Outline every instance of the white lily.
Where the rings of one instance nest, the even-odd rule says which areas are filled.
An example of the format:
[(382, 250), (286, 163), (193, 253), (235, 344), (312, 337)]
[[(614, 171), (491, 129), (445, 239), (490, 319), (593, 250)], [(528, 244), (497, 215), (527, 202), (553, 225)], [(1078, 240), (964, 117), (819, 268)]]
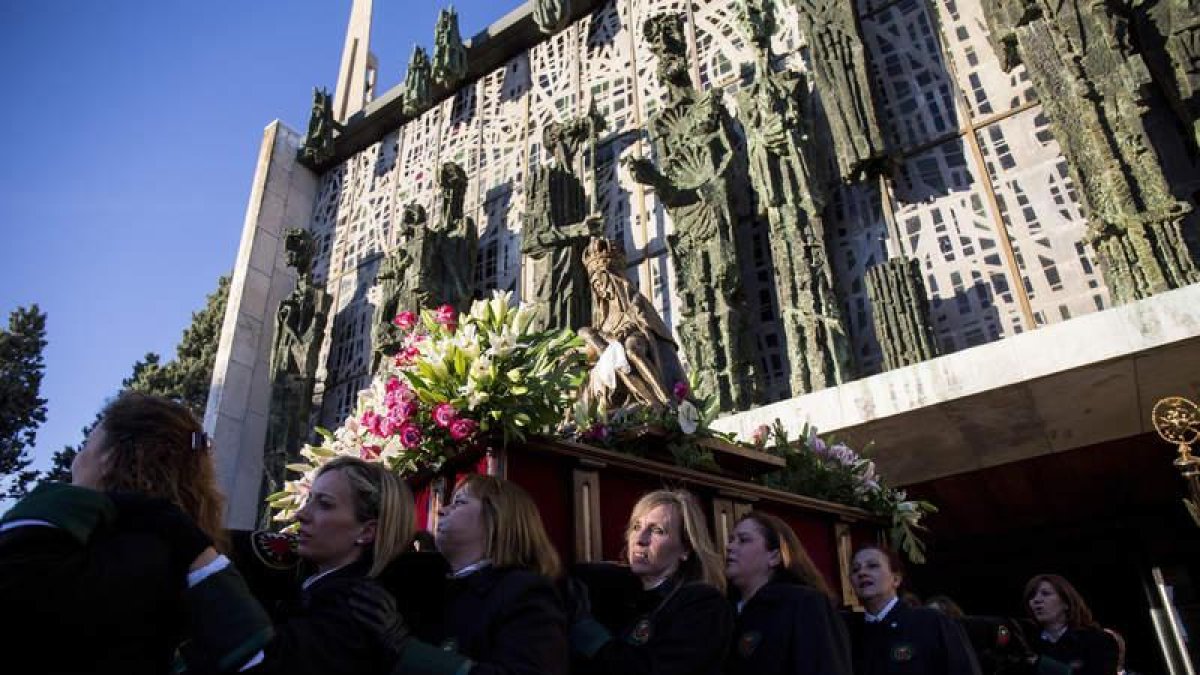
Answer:
[(686, 434), (693, 434), (698, 429), (700, 417), (699, 411), (694, 404), (685, 400), (679, 404), (677, 412), (678, 416), (678, 420), (681, 430)]

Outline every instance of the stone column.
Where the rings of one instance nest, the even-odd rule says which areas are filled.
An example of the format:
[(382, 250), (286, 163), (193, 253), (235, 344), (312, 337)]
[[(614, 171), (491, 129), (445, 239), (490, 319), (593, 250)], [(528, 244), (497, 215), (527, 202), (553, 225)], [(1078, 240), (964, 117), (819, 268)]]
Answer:
[(216, 359), (204, 426), (213, 439), (219, 485), (227, 500), (226, 524), (231, 528), (251, 529), (261, 508), (259, 497), (271, 386), (269, 378), (273, 325), (276, 308), (295, 286), (296, 274), (285, 265), (282, 235), (289, 228), (308, 229), (318, 186), (316, 175), (297, 163), (296, 157), (303, 138), (277, 120), (266, 127), (254, 177)]

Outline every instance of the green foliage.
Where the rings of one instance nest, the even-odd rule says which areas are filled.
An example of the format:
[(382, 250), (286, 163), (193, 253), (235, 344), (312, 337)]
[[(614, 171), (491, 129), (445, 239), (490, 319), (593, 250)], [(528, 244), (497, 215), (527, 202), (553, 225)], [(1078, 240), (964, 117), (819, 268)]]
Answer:
[(10, 314), (8, 328), (0, 332), (0, 485), (5, 485), (4, 496), (19, 497), (24, 495), (38, 473), (27, 468), (32, 461), (29, 452), (35, 442), (37, 429), (46, 419), (46, 399), (39, 397), (44, 371), (43, 351), (46, 345), (46, 316), (35, 304), (28, 307), (19, 307)]
[(887, 487), (877, 472), (873, 461), (842, 443), (828, 442), (817, 435), (816, 429), (806, 424), (797, 440), (793, 442), (779, 419), (773, 425), (760, 427), (755, 434), (756, 446), (784, 458), (787, 463), (785, 468), (759, 478), (759, 482), (769, 487), (861, 508), (889, 520), (889, 534), (892, 546), (903, 553), (914, 563), (924, 563), (924, 545), (919, 535), (925, 528), (921, 522), (924, 516), (938, 511), (934, 505), (926, 501), (908, 500), (905, 492)]

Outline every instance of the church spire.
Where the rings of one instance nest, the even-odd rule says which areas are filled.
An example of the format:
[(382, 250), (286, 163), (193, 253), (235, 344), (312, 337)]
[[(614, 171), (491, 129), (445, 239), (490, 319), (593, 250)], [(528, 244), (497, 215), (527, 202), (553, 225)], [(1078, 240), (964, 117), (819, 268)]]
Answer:
[(373, 8), (373, 0), (353, 0), (351, 12), (339, 69), (334, 104), (334, 115), (337, 122), (343, 123), (350, 117), (361, 110), (373, 98), (376, 78), (377, 62), (369, 47)]

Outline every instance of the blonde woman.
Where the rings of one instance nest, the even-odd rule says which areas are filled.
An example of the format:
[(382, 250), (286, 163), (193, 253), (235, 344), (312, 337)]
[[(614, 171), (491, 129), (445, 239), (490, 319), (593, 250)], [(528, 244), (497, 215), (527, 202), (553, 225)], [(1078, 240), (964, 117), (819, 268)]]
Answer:
[(631, 586), (618, 611), (603, 624), (590, 615), (585, 593), (575, 591), (570, 609), (572, 614), (571, 645), (580, 672), (627, 675), (643, 673), (685, 673), (699, 675), (720, 673), (731, 631), (731, 614), (724, 596), (725, 583), (721, 556), (717, 553), (698, 502), (690, 493), (680, 490), (659, 490), (644, 495), (633, 508), (626, 531), (627, 574)]
[(560, 675), (568, 672), (565, 617), (553, 582), (562, 574), (558, 555), (549, 540), (535, 503), (524, 489), (509, 481), (489, 476), (472, 474), (458, 484), (449, 503), (440, 510), (435, 535), (437, 548), (452, 570), (443, 598), (442, 625), (418, 627), (424, 641), (398, 634), (393, 648), (400, 658), (394, 673), (451, 674)]
[[(402, 480), (380, 464), (342, 456), (324, 465), (315, 476), (307, 501), (298, 513), (298, 555), (316, 571), (303, 582), (299, 596), (283, 610), (283, 619), (275, 624), (276, 638), (249, 663), (249, 672), (310, 673), (334, 674), (389, 671), (396, 655), (375, 637), (379, 627), (365, 622), (355, 605), (356, 598), (391, 599), (374, 579), (408, 547), (413, 534), (414, 510), (412, 493)], [(393, 634), (408, 633), (393, 606), (385, 618), (390, 624), (385, 628)]]

